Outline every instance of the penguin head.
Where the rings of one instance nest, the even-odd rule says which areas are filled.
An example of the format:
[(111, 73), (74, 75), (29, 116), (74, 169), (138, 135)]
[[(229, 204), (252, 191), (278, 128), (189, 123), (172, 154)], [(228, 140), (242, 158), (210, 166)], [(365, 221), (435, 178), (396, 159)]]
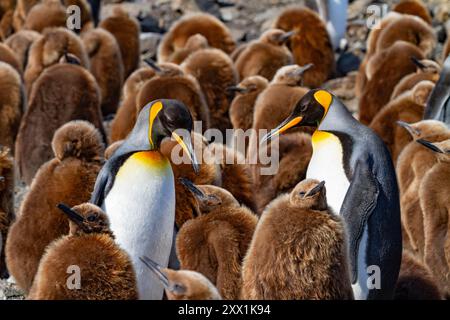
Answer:
[(303, 66), (296, 65), (296, 64), (292, 65), (288, 65), (281, 68), (277, 71), (270, 84), (279, 84), (289, 86), (303, 86), (303, 76), (305, 72), (313, 67), (312, 62)]
[(163, 140), (168, 139), (173, 139), (179, 144), (190, 159), (195, 172), (199, 172), (199, 166), (193, 148), (191, 140), (191, 133), (193, 125), (193, 120), (189, 110), (183, 103), (177, 100), (165, 99), (156, 100), (146, 105), (140, 112), (134, 127), (125, 141), (117, 150), (113, 156), (134, 152), (156, 150), (160, 149)]
[(263, 137), (261, 143), (267, 141), (289, 129), (294, 127), (305, 126), (309, 126), (318, 128), (328, 112), (333, 102), (333, 95), (327, 91), (322, 89), (314, 89), (305, 94), (295, 106), (291, 114), (276, 128)]
[(420, 72), (432, 74), (439, 74), (441, 71), (441, 66), (436, 62), (432, 60), (428, 59), (419, 59), (413, 56), (412, 55), (411, 59), (414, 64), (419, 69), (416, 71)]
[(236, 86), (232, 86), (227, 88), (227, 91), (231, 92), (235, 92), (239, 94), (248, 94), (260, 92), (265, 89), (268, 85), (268, 80), (265, 78), (258, 75), (254, 75), (256, 76), (251, 76), (246, 78), (242, 81)]
[(327, 208), (325, 181), (318, 182), (318, 180), (310, 179), (305, 179), (296, 185), (290, 195), (290, 203), (296, 207), (316, 210), (326, 210)]
[(70, 222), (70, 234), (73, 235), (89, 234), (93, 233), (102, 234), (108, 234), (112, 237), (112, 233), (109, 226), (109, 220), (105, 212), (98, 207), (90, 203), (84, 203), (80, 205), (76, 206), (72, 208), (60, 202), (57, 207), (69, 218)]
[(162, 267), (151, 259), (145, 256), (139, 258), (159, 279), (165, 288), (165, 291), (169, 300), (220, 300), (221, 298), (216, 287), (204, 276), (199, 272), (188, 270), (174, 270)]
[(202, 34), (198, 33), (189, 37), (184, 46), (184, 48), (190, 50), (194, 51), (202, 49), (205, 49), (209, 47), (208, 40)]
[(183, 70), (182, 69), (179, 65), (173, 63), (167, 62), (158, 64), (154, 61), (151, 59), (145, 59), (144, 62), (151, 68), (152, 68), (156, 75), (162, 77), (168, 77), (183, 76), (184, 74)]
[(290, 37), (294, 35), (295, 31), (291, 31), (287, 32), (280, 29), (271, 29), (266, 31), (260, 36), (259, 40), (262, 42), (271, 44), (279, 46), (285, 45), (290, 38)]
[(442, 162), (450, 162), (450, 139), (445, 140), (440, 142), (432, 142), (422, 139), (415, 140), (432, 151), (437, 153), (437, 159)]
[(409, 124), (403, 121), (397, 121), (398, 125), (406, 129), (413, 139), (415, 140), (438, 134), (449, 133), (450, 135), (450, 132), (446, 125), (442, 122), (438, 120), (422, 120), (415, 123)]

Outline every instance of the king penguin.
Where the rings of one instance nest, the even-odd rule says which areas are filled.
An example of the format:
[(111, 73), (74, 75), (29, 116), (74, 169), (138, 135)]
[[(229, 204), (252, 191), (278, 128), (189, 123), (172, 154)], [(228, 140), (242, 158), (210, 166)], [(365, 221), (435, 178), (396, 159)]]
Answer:
[(163, 141), (171, 137), (179, 143), (184, 151), (190, 159), (195, 171), (198, 172), (198, 164), (193, 151), (190, 134), (193, 124), (192, 117), (187, 107), (177, 100), (161, 99), (149, 103), (140, 111), (135, 126), (124, 142), (107, 161), (98, 176), (92, 197), (91, 202), (102, 208), (109, 217), (112, 232), (116, 235), (116, 241), (130, 256), (134, 266), (136, 274), (139, 298), (154, 300), (162, 298), (164, 289), (159, 280), (153, 273), (140, 262), (139, 257), (143, 255), (150, 255), (161, 265), (167, 268), (172, 246), (175, 218), (175, 196), (174, 177), (169, 160), (160, 153), (159, 149)]
[(313, 154), (307, 170), (307, 178), (326, 182), (329, 196), (328, 204), (336, 212), (343, 216), (348, 230), (352, 288), (356, 299), (388, 299), (392, 298), (399, 272), (402, 250), (399, 197), (396, 177), (393, 164), (387, 148), (379, 137), (371, 130), (354, 119), (343, 103), (327, 91), (320, 89), (315, 89), (308, 92), (296, 105), (288, 118), (264, 137), (262, 143), (295, 126), (310, 126), (315, 128), (312, 138)]

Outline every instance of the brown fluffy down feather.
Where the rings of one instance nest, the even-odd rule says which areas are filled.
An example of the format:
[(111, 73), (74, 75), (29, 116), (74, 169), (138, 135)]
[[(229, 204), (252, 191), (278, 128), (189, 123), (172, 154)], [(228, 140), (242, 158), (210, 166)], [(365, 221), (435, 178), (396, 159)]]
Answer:
[(66, 124), (56, 131), (52, 141), (55, 157), (40, 167), (21, 206), (18, 218), (11, 228), (9, 234), (6, 248), (8, 269), (15, 279), (19, 287), (27, 293), (31, 286), (41, 258), (48, 244), (61, 236), (69, 232), (67, 219), (55, 205), (62, 202), (70, 206), (78, 205), (89, 200), (99, 171), (102, 165), (104, 148), (101, 137), (93, 125), (85, 121), (74, 121)]
[(13, 22), (13, 16), (14, 12), (13, 10), (9, 10), (3, 14), (4, 15), (0, 14), (0, 40), (3, 41), (8, 38), (8, 37), (14, 33), (14, 30), (12, 22)]
[(135, 18), (131, 16), (119, 6), (114, 8), (112, 15), (103, 20), (99, 23), (99, 27), (107, 30), (115, 37), (120, 48), (122, 58), (123, 62), (125, 79), (136, 69), (138, 68), (140, 59), (140, 40), (139, 42), (140, 30), (139, 23)]
[(437, 40), (433, 28), (421, 19), (415, 16), (405, 15), (398, 19), (397, 19), (388, 25), (380, 34), (377, 43), (377, 53), (392, 46), (397, 41), (403, 40), (417, 46), (422, 52), (424, 56), (429, 56), (436, 45)]
[(31, 46), (34, 42), (41, 38), (40, 34), (34, 31), (28, 30), (22, 30), (12, 35), (7, 39), (6, 38), (5, 44), (11, 48), (15, 54), (18, 59), (23, 70), (25, 70), (27, 64), (28, 58), (28, 53)]
[(60, 0), (44, 0), (32, 7), (27, 15), (25, 20), (24, 29), (36, 31), (40, 33), (46, 28), (55, 27), (65, 27), (67, 19), (66, 11), (66, 7), (62, 4)]
[(61, 63), (47, 68), (38, 79), (33, 87), (26, 111), (17, 136), (15, 155), (19, 171), (20, 177), (29, 185), (35, 173), (43, 163), (52, 157), (50, 145), (54, 132), (62, 125), (68, 121), (77, 119), (89, 121), (96, 126), (105, 138), (100, 107), (100, 96), (99, 89), (93, 76), (81, 66)]
[(231, 100), (230, 96), (227, 92), (227, 87), (235, 86), (238, 82), (238, 75), (232, 61), (227, 54), (218, 49), (203, 49), (192, 54), (186, 59), (182, 65), (184, 72), (191, 75), (196, 78), (206, 99), (210, 114), (210, 127), (219, 129), (224, 135), (226, 129), (231, 129), (232, 127), (229, 117), (229, 109)]
[(1, 176), (0, 185), (0, 278), (5, 278), (7, 275), (7, 271), (5, 257), (5, 244), (7, 237), (9, 228), (14, 219), (14, 168), (13, 158), (12, 157), (9, 148), (0, 145), (0, 178)]
[(16, 137), (19, 129), (22, 113), (24, 101), (23, 94), (23, 89), (20, 76), (14, 68), (4, 62), (0, 62), (0, 145), (7, 146), (14, 152), (14, 146)]
[[(209, 128), (210, 118), (208, 106), (206, 100), (198, 82), (193, 76), (183, 73), (179, 66), (169, 63), (164, 63), (159, 66), (163, 69), (170, 70), (168, 74), (158, 75), (145, 82), (138, 94), (136, 101), (137, 112), (140, 112), (141, 109), (150, 102), (159, 99), (177, 99), (184, 103), (189, 109), (194, 121), (202, 121), (202, 130), (204, 131)], [(176, 71), (176, 73), (171, 73)]]
[(210, 208), (209, 212), (185, 223), (179, 232), (176, 240), (177, 254), (181, 264), (181, 269), (193, 270), (202, 273), (215, 285), (224, 299), (238, 299), (241, 285), (241, 263), (249, 245), (257, 222), (256, 216), (247, 208), (239, 205), (229, 192), (217, 187), (209, 186), (199, 186), (206, 195), (214, 194), (223, 202), (217, 206)]
[[(28, 297), (31, 300), (136, 300), (138, 297), (133, 266), (127, 253), (118, 247), (110, 235), (93, 233), (81, 235), (70, 235), (60, 238), (49, 245), (39, 265), (35, 281)], [(67, 287), (67, 282), (72, 273), (68, 272), (70, 265), (80, 266), (81, 287), (78, 291)]]
[(277, 29), (270, 29), (261, 35), (259, 39), (251, 42), (247, 45), (239, 55), (235, 62), (236, 67), (240, 80), (252, 76), (259, 75), (271, 81), (278, 69), (286, 65), (292, 64), (294, 60), (291, 53), (284, 43), (274, 43), (271, 38), (284, 33), (284, 31)]
[(6, 44), (2, 43), (0, 43), (0, 61), (11, 65), (21, 76), (23, 71), (20, 63), (19, 60), (16, 55)]
[(144, 67), (133, 72), (124, 83), (121, 103), (113, 120), (111, 126), (111, 133), (110, 140), (113, 142), (124, 139), (133, 128), (137, 118), (136, 105), (137, 96), (140, 90), (147, 80), (151, 79), (155, 75), (155, 71), (152, 68)]
[(313, 11), (305, 7), (299, 6), (294, 6), (283, 11), (274, 23), (274, 27), (280, 29), (287, 31), (293, 30), (297, 32), (292, 36), (288, 42), (288, 46), (292, 52), (296, 64), (301, 65), (305, 65), (312, 62), (314, 65), (310, 70), (306, 71), (304, 78), (304, 85), (312, 88), (321, 86), (334, 72), (335, 66), (334, 54), (329, 36), (325, 25), (319, 16)]
[(111, 114), (116, 112), (120, 98), (121, 89), (124, 79), (124, 69), (120, 49), (114, 36), (104, 29), (98, 28), (84, 32), (81, 37), (90, 59), (90, 69), (97, 81), (100, 88), (102, 100), (101, 107), (103, 115)]
[(448, 297), (450, 297), (450, 264), (448, 258), (450, 254), (450, 241), (449, 230), (450, 204), (447, 197), (450, 193), (450, 186), (448, 182), (450, 179), (450, 156), (448, 152), (450, 149), (450, 139), (437, 143), (445, 148), (448, 154), (437, 154), (439, 162), (432, 167), (426, 174), (423, 179), (419, 189), (420, 206), (423, 212), (425, 240), (425, 248), (424, 261), (432, 271), (440, 286), (442, 292)]
[(169, 30), (164, 36), (158, 48), (158, 62), (165, 62), (169, 61), (171, 55), (175, 52), (183, 48), (190, 37), (198, 33), (204, 36), (207, 39), (209, 46), (220, 49), (229, 54), (235, 49), (235, 43), (229, 30), (222, 22), (210, 14), (200, 13), (196, 13), (194, 14), (186, 15), (173, 24)]
[(404, 229), (403, 235), (411, 251), (420, 258), (423, 258), (425, 241), (423, 215), (422, 208), (420, 207), (419, 188), (424, 176), (433, 166), (437, 161), (436, 153), (431, 152), (415, 141), (419, 138), (434, 142), (439, 142), (444, 140), (450, 138), (450, 131), (443, 122), (432, 120), (424, 120), (411, 125), (419, 133), (414, 136), (412, 141), (406, 145), (397, 160), (396, 170), (397, 174), (400, 194), (401, 215), (402, 223)]
[(394, 300), (442, 300), (443, 298), (436, 281), (432, 274), (431, 270), (418, 259), (413, 256), (410, 252), (404, 250), (402, 256), (402, 261), (394, 295)]
[(290, 194), (281, 195), (266, 208), (259, 221), (242, 267), (243, 282), (241, 299), (287, 300), (308, 299), (340, 299), (353, 299), (353, 294), (350, 283), (348, 264), (345, 229), (343, 221), (326, 207), (325, 190), (309, 197), (302, 198), (300, 191), (307, 192), (320, 182), (313, 180), (305, 180), (298, 184)]
[(175, 63), (176, 64), (180, 64), (190, 56), (193, 53), (199, 50), (210, 48), (206, 38), (200, 34), (195, 34), (190, 36), (186, 42), (184, 47), (172, 53), (167, 62)]
[(405, 14), (413, 15), (421, 18), (427, 23), (430, 25), (432, 24), (432, 19), (429, 12), (427, 8), (421, 0), (401, 0), (400, 2), (395, 5), (392, 9), (393, 11)]
[(25, 23), (27, 15), (32, 8), (32, 7), (36, 5), (41, 1), (39, 0), (17, 0), (17, 3), (14, 11), (13, 18), (13, 25), (15, 32), (20, 31), (23, 27)]
[(42, 33), (43, 37), (33, 43), (30, 49), (27, 67), (24, 74), (24, 80), (28, 96), (31, 95), (32, 86), (42, 72), (47, 68), (57, 63), (66, 52), (74, 55), (81, 61), (81, 65), (89, 69), (89, 61), (88, 56), (81, 41), (77, 35), (71, 31), (64, 28), (52, 28), (46, 30)]
[(370, 127), (382, 138), (389, 150), (395, 165), (399, 154), (402, 150), (411, 140), (410, 134), (403, 128), (398, 125), (396, 121), (403, 121), (409, 123), (414, 123), (419, 121), (423, 118), (423, 114), (428, 97), (434, 87), (434, 83), (430, 81), (422, 81), (415, 85), (413, 89), (406, 92), (390, 102), (386, 106), (381, 109), (371, 122)]
[(384, 55), (384, 57), (370, 80), (367, 82), (359, 102), (359, 119), (361, 123), (368, 125), (383, 106), (388, 103), (395, 86), (405, 75), (412, 73), (416, 71), (416, 67), (411, 60), (412, 55), (420, 60), (424, 58), (420, 49), (409, 43), (402, 41), (398, 41), (389, 48), (377, 54), (370, 59), (376, 59), (378, 55)]

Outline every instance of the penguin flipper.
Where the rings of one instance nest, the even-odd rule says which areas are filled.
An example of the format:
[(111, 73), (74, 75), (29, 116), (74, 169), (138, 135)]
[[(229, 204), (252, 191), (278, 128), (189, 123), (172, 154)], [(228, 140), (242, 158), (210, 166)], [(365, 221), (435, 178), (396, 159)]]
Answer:
[(347, 227), (349, 242), (350, 264), (351, 269), (352, 283), (357, 281), (358, 252), (359, 244), (363, 234), (364, 229), (371, 214), (374, 210), (378, 199), (379, 191), (378, 183), (374, 176), (370, 167), (370, 163), (362, 159), (357, 162), (352, 181), (343, 202), (340, 213), (344, 217)]

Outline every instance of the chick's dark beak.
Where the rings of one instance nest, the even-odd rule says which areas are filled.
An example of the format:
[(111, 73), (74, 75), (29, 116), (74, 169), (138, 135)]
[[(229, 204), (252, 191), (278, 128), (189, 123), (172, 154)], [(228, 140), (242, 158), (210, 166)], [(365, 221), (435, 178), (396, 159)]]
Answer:
[(399, 121), (401, 120), (397, 121), (397, 124), (402, 127), (406, 129), (411, 136), (419, 135), (420, 133), (419, 131), (415, 129), (409, 124), (403, 121)]
[(145, 256), (143, 256), (139, 258), (160, 280), (163, 284), (165, 288), (169, 288), (169, 281), (167, 277), (163, 272), (161, 266), (149, 258)]
[(84, 223), (85, 221), (84, 217), (80, 215), (75, 211), (68, 206), (60, 202), (57, 206), (67, 217), (85, 231), (87, 232), (89, 231), (87, 227)]
[(295, 31), (288, 31), (290, 32), (286, 32), (282, 35), (281, 35), (279, 39), (281, 43), (284, 43), (288, 41), (295, 33)]
[(325, 181), (322, 181), (318, 184), (305, 195), (306, 196), (311, 196), (316, 194), (320, 192), (321, 192), (324, 187), (325, 183)]
[(232, 93), (236, 92), (241, 93), (247, 93), (249, 91), (248, 88), (246, 88), (238, 86), (231, 86), (226, 89), (227, 91)]
[(411, 60), (414, 64), (415, 65), (420, 69), (422, 70), (426, 68), (426, 66), (418, 59), (414, 56), (411, 56)]
[(445, 152), (430, 142), (422, 139), (417, 139), (419, 140), (415, 140), (419, 143), (433, 151), (439, 153), (445, 153)]

